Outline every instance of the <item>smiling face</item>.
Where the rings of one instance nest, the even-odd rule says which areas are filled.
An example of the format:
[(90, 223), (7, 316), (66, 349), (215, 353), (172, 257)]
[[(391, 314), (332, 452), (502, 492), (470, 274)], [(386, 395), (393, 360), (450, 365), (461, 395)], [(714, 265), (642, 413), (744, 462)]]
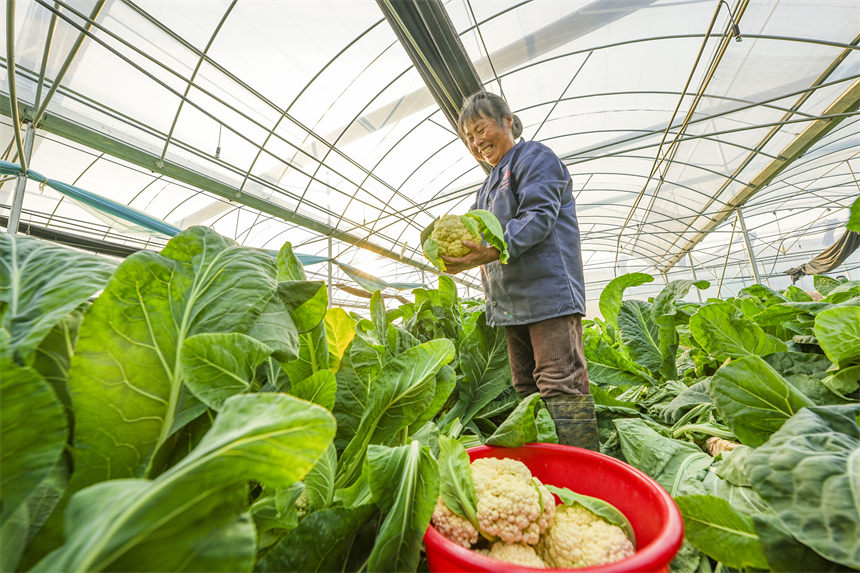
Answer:
[(463, 126), (463, 133), (470, 152), (478, 159), (486, 162), (495, 167), (515, 144), (511, 128), (513, 120), (511, 116), (505, 117), (501, 126), (494, 120), (485, 116), (481, 116), (473, 121), (467, 121)]

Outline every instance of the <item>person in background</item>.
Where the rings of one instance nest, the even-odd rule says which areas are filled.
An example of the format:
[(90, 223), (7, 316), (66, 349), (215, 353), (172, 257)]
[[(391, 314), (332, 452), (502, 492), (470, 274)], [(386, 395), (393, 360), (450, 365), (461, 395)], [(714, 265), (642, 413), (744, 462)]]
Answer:
[(487, 323), (493, 326), (504, 326), (515, 390), (524, 397), (539, 391), (555, 423), (561, 444), (599, 450), (596, 421), (582, 342), (582, 319), (585, 312), (584, 277), (571, 177), (565, 165), (547, 146), (535, 141), (516, 141), (522, 133), (522, 124), (501, 97), (487, 92), (478, 92), (467, 99), (459, 117), (459, 131), (472, 155), (494, 167), (478, 191), (473, 208), (490, 210), (501, 222), (510, 257), (507, 265), (499, 263), (500, 254), (497, 248), (463, 241), (472, 250), (462, 258), (442, 257), (449, 272), (454, 274), (480, 266), (485, 297)]

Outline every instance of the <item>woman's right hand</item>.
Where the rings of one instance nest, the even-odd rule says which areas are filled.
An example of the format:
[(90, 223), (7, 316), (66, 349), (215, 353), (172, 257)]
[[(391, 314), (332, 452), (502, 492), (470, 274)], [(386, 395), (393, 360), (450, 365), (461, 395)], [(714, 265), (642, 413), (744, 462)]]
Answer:
[(462, 257), (454, 257), (440, 256), (445, 263), (447, 273), (456, 274), (500, 259), (500, 251), (492, 246), (483, 246), (483, 245), (464, 240), (462, 244), (470, 249), (469, 253)]

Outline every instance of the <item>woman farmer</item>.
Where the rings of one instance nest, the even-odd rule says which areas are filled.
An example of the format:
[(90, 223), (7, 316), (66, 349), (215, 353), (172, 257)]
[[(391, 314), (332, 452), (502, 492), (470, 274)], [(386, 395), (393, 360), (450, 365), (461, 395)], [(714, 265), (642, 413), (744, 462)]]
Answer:
[(524, 397), (539, 391), (555, 423), (561, 444), (599, 450), (596, 421), (582, 345), (582, 318), (585, 312), (584, 282), (579, 233), (570, 175), (565, 165), (547, 146), (535, 141), (516, 141), (522, 133), (522, 124), (500, 96), (481, 91), (468, 98), (459, 117), (459, 131), (473, 156), (495, 167), (478, 191), (473, 208), (490, 210), (501, 222), (510, 257), (507, 265), (501, 265), (497, 248), (463, 241), (472, 250), (462, 258), (442, 257), (449, 272), (453, 274), (479, 266), (487, 302), (486, 317), (488, 325), (505, 327), (514, 387)]

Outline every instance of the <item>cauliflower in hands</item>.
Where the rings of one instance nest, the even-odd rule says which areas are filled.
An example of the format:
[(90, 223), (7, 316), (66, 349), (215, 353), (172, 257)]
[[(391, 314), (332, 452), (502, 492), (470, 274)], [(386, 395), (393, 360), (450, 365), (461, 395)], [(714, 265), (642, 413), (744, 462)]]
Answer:
[(430, 236), (438, 245), (438, 254), (443, 256), (456, 257), (462, 257), (469, 253), (470, 249), (462, 244), (462, 240), (470, 241), (477, 244), (481, 244), (481, 236), (472, 234), (464, 225), (459, 215), (448, 214), (442, 216), (437, 220)]
[(635, 552), (635, 548), (622, 529), (605, 521), (580, 504), (558, 506), (551, 526), (540, 539), (536, 547), (537, 553), (549, 567), (560, 568), (569, 568), (586, 567), (607, 564), (632, 556)]
[(531, 545), (538, 543), (539, 537), (552, 523), (555, 512), (555, 500), (551, 493), (539, 482), (532, 478), (530, 471), (522, 462), (511, 459), (483, 458), (471, 462), (472, 475), (477, 499), (477, 516), (480, 532), (509, 544), (520, 543)]

